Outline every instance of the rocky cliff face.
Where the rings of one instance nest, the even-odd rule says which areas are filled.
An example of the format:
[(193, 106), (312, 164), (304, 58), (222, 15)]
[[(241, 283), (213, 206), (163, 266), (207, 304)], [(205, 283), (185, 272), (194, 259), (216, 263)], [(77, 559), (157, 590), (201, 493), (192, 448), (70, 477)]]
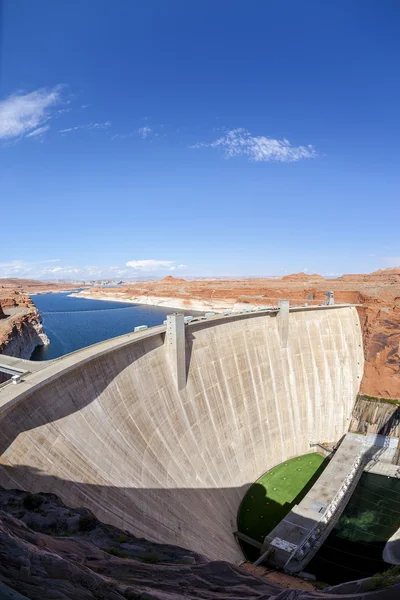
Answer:
[(66, 507), (54, 494), (29, 494), (16, 490), (10, 491), (0, 490), (0, 582), (34, 600), (177, 600), (181, 598), (188, 600), (294, 600), (332, 600), (339, 597), (343, 600), (380, 600), (394, 600), (399, 597), (400, 587), (397, 576), (385, 581), (380, 590), (368, 580), (345, 584), (320, 591), (313, 591), (312, 585), (299, 579), (252, 566), (248, 568), (235, 567), (226, 562), (211, 562), (200, 555), (176, 546), (156, 544), (99, 522), (88, 510)]
[(26, 359), (30, 358), (36, 346), (49, 344), (50, 342), (44, 331), (40, 314), (29, 297), (23, 294), (13, 293), (8, 293), (6, 297), (0, 297), (0, 306), (4, 316), (0, 322), (0, 354)]
[(71, 290), (71, 284), (59, 284), (51, 282), (12, 278), (0, 278), (0, 353), (19, 358), (29, 359), (36, 346), (50, 344), (49, 339), (44, 331), (40, 314), (34, 305), (28, 294), (49, 293), (54, 293)]
[(26, 314), (18, 314), (11, 317), (7, 318), (8, 326), (8, 331), (3, 333), (0, 338), (0, 354), (26, 359), (30, 358), (36, 346), (49, 344), (50, 340), (44, 331), (40, 314), (35, 309)]

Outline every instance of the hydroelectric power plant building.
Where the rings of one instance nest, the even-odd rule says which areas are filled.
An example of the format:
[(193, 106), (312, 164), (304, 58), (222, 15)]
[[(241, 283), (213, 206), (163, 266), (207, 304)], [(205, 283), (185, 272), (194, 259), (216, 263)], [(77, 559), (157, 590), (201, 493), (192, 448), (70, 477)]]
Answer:
[(87, 506), (101, 520), (154, 541), (181, 545), (211, 558), (238, 563), (244, 559), (236, 538), (238, 508), (250, 485), (269, 469), (293, 457), (314, 451), (316, 443), (336, 443), (346, 434), (363, 373), (363, 347), (358, 313), (353, 305), (290, 308), (283, 302), (280, 309), (212, 316), (183, 323), (183, 317), (171, 315), (167, 324), (106, 341), (46, 363), (33, 363), (2, 356), (0, 364), (25, 372), (17, 385), (4, 384), (0, 392), (1, 443), (0, 486), (55, 493), (69, 506)]

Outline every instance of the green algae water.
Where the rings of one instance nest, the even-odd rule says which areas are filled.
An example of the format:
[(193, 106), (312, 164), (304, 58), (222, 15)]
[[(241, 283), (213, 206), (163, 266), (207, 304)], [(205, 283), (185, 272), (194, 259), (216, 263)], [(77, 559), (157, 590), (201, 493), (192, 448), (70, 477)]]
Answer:
[[(327, 460), (316, 452), (291, 459), (276, 466), (261, 477), (252, 485), (244, 497), (239, 509), (237, 523), (239, 532), (248, 536), (257, 542), (262, 543), (265, 537), (288, 513), (294, 505), (300, 502), (321, 474), (327, 464)], [(247, 559), (253, 561), (259, 557), (259, 551), (245, 542), (240, 541), (241, 548)]]
[(317, 579), (332, 584), (338, 584), (346, 581), (367, 577), (383, 571), (390, 567), (382, 558), (382, 552), (387, 541), (400, 526), (400, 480), (364, 472), (346, 508), (335, 527), (321, 548), (309, 564), (306, 570), (316, 575)]

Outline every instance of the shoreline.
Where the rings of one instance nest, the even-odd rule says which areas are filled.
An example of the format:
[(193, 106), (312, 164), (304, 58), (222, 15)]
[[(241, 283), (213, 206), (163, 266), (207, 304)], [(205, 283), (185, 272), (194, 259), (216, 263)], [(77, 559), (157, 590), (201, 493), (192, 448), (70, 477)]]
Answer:
[[(204, 312), (210, 311), (221, 312), (225, 310), (238, 309), (242, 307), (242, 303), (228, 302), (220, 302), (204, 301), (200, 299), (187, 299), (174, 297), (146, 296), (139, 295), (130, 297), (113, 295), (83, 293), (73, 293), (69, 294), (71, 297), (84, 298), (96, 300), (101, 300), (113, 302), (118, 302), (141, 305), (153, 306), (167, 309)], [(250, 304), (243, 304), (243, 306), (250, 307)]]
[(53, 294), (68, 293), (72, 292), (72, 293), (76, 292), (77, 289), (82, 289), (80, 288), (69, 288), (71, 289), (55, 290), (49, 290), (34, 292), (23, 292), (26, 293), (29, 297), (34, 296), (48, 294)]

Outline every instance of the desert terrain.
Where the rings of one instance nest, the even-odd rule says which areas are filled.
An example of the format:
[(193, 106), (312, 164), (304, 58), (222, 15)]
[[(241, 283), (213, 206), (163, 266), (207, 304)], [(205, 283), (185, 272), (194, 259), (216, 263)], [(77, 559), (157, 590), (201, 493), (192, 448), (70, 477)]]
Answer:
[(91, 288), (80, 293), (87, 297), (122, 300), (140, 303), (158, 304), (172, 307), (199, 310), (219, 310), (249, 306), (259, 306), (276, 305), (279, 299), (289, 299), (292, 306), (306, 304), (310, 305), (324, 303), (326, 291), (333, 290), (336, 303), (352, 303), (360, 305), (358, 309), (363, 332), (365, 359), (365, 370), (361, 388), (361, 394), (385, 398), (400, 399), (400, 358), (399, 354), (400, 334), (400, 268), (375, 271), (370, 274), (347, 274), (335, 279), (326, 279), (319, 275), (300, 273), (272, 279), (201, 280), (191, 281), (169, 276), (159, 281), (133, 284), (116, 288)]
[[(333, 290), (336, 303), (357, 303), (363, 332), (365, 361), (365, 369), (361, 389), (362, 394), (376, 397), (400, 399), (400, 268), (375, 271), (370, 274), (347, 274), (335, 279), (326, 279), (317, 274), (298, 273), (280, 278), (216, 279), (186, 281), (185, 279), (168, 276), (159, 281), (123, 285), (115, 288), (93, 287), (77, 294), (93, 298), (162, 305), (177, 309), (208, 310), (239, 309), (248, 306), (265, 306), (276, 305), (279, 299), (289, 299), (292, 305), (323, 304), (327, 290)], [(10, 340), (10, 333), (13, 340), (25, 322), (38, 316), (29, 294), (64, 291), (68, 289), (68, 285), (40, 281), (16, 279), (0, 279), (0, 317), (0, 352), (4, 350)]]

